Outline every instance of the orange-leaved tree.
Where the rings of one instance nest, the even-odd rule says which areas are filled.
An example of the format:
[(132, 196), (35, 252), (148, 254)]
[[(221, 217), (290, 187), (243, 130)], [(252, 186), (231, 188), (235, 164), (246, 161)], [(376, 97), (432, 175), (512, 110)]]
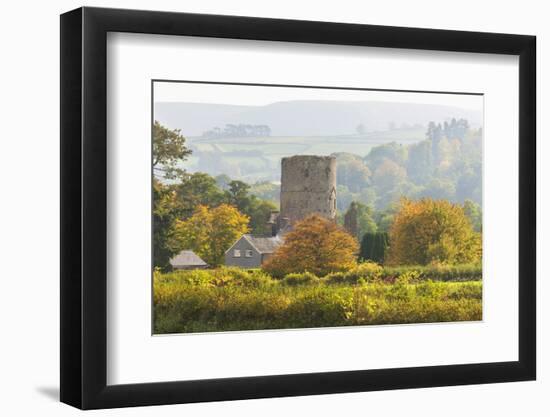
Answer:
[(387, 258), (387, 263), (393, 265), (406, 265), (438, 263), (451, 264), (476, 262), (481, 260), (481, 235), (475, 232), (470, 221), (466, 215), (462, 206), (443, 200), (422, 199), (417, 201), (412, 201), (404, 198), (400, 201), (400, 205), (389, 232), (390, 247)]
[(225, 203), (217, 207), (211, 208), (200, 204), (189, 219), (182, 221), (178, 221), (176, 225), (176, 236), (180, 243), (181, 249), (191, 249), (206, 262), (212, 266), (220, 265), (223, 261), (225, 252), (238, 238), (249, 231), (248, 225), (249, 221), (249, 217), (241, 213), (234, 207)]
[(354, 267), (358, 245), (355, 238), (333, 222), (317, 214), (313, 214), (296, 223), (291, 231), (284, 235), (284, 242), (262, 266), (265, 271), (275, 277), (281, 277), (289, 273), (311, 272), (319, 276), (323, 276), (331, 272), (344, 271)]

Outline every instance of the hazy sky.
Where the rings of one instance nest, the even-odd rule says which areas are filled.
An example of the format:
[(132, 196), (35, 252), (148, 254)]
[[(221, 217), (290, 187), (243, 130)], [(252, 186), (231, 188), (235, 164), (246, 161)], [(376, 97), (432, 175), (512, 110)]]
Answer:
[(338, 89), (332, 90), (313, 88), (298, 88), (205, 84), (184, 83), (176, 82), (155, 82), (154, 89), (154, 102), (176, 102), (209, 103), (241, 105), (266, 105), (275, 102), (297, 100), (328, 100), (363, 101), (378, 101), (412, 103), (433, 104), (459, 107), (470, 110), (483, 111), (483, 96), (477, 95), (449, 94), (399, 92), (389, 91), (362, 91)]

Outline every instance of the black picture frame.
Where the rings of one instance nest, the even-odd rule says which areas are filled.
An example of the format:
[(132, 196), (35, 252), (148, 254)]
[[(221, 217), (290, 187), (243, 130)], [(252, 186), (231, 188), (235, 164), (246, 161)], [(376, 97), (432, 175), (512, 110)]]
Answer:
[[(83, 7), (61, 15), (61, 331), (61, 401), (81, 409), (89, 409), (321, 394), (534, 380), (536, 376), (536, 162), (536, 38), (532, 36), (274, 19)], [(108, 32), (120, 32), (276, 41), (516, 55), (519, 59), (519, 354), (518, 361), (404, 368), (248, 377), (107, 386), (107, 287), (106, 283), (107, 207), (107, 180), (106, 41)]]

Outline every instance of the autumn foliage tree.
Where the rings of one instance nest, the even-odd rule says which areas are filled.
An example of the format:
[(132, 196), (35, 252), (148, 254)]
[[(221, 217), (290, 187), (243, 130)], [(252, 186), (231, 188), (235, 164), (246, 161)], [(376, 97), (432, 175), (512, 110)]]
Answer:
[(248, 216), (241, 214), (234, 206), (223, 204), (213, 208), (202, 205), (198, 206), (191, 217), (186, 220), (176, 222), (175, 235), (179, 242), (181, 249), (191, 249), (207, 263), (212, 266), (217, 266), (223, 263), (225, 251), (242, 235), (249, 231), (248, 225), (249, 221)]
[(452, 264), (478, 262), (481, 258), (481, 236), (473, 230), (472, 224), (466, 215), (462, 206), (443, 200), (434, 200), (426, 198), (418, 201), (402, 199), (389, 232), (390, 245), (387, 260), (387, 264), (400, 265), (411, 265), (418, 264), (423, 265), (434, 263)]
[(313, 214), (295, 224), (292, 230), (286, 234), (284, 242), (262, 266), (265, 271), (275, 277), (282, 277), (287, 274), (309, 271), (319, 276), (323, 276), (331, 272), (344, 271), (354, 267), (358, 245), (355, 238), (333, 222), (317, 214)]

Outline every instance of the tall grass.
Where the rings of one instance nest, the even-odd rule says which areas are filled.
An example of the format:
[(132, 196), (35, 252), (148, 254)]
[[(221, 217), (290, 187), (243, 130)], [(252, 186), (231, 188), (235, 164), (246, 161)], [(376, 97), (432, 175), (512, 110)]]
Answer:
[[(325, 327), (380, 324), (415, 323), (482, 320), (482, 281), (453, 282), (449, 279), (432, 280), (426, 279), (433, 270), (413, 268), (391, 269), (389, 274), (383, 267), (371, 264), (341, 275), (329, 275), (321, 279), (310, 273), (287, 275), (283, 280), (276, 280), (259, 270), (246, 271), (235, 268), (221, 268), (213, 270), (180, 271), (166, 274), (154, 273), (154, 333), (176, 333), (243, 330)], [(455, 275), (462, 280), (462, 272)]]

